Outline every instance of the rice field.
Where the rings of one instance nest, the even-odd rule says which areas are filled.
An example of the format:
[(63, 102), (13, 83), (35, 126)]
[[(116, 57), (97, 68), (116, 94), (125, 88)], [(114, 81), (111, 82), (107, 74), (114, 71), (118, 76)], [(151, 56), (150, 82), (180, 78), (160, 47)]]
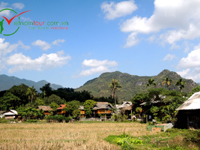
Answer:
[(19, 124), (0, 124), (0, 150), (60, 150), (117, 150), (121, 148), (116, 145), (111, 144), (103, 140), (109, 135), (119, 135), (125, 133), (129, 134), (133, 136), (150, 135), (156, 133), (146, 131), (146, 125), (137, 123), (52, 123), (36, 124), (28, 123), (30, 124), (21, 123)]

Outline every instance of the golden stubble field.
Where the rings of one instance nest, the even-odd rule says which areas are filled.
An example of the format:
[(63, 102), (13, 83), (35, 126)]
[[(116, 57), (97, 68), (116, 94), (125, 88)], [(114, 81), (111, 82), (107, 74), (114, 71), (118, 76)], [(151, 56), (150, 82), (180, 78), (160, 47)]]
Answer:
[(146, 131), (146, 125), (137, 123), (57, 123), (31, 124), (33, 123), (27, 124), (22, 123), (20, 124), (0, 124), (0, 150), (116, 150), (121, 148), (117, 146), (112, 144), (110, 144), (102, 139), (106, 138), (109, 135), (119, 135), (124, 133), (124, 132), (133, 136), (137, 136), (155, 134), (151, 132)]

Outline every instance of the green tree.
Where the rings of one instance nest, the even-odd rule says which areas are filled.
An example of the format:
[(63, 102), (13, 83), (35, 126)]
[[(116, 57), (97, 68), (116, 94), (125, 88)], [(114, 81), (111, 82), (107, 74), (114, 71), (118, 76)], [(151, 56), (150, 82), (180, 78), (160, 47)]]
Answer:
[(149, 79), (148, 80), (148, 81), (146, 85), (148, 87), (153, 85), (154, 86), (158, 85), (155, 83), (154, 82), (155, 80), (151, 78)]
[(164, 77), (164, 81), (163, 79), (162, 85), (166, 85), (169, 90), (169, 86), (173, 83), (173, 80), (167, 77), (165, 79)]
[(59, 106), (57, 103), (53, 102), (51, 102), (50, 107), (54, 110), (56, 110)]
[(42, 88), (39, 89), (44, 93), (46, 93), (44, 94), (48, 97), (53, 94), (53, 91), (51, 87), (50, 88), (50, 83), (45, 84)]
[(27, 93), (26, 94), (29, 98), (31, 101), (32, 104), (33, 100), (35, 97), (37, 93), (37, 92), (33, 86), (31, 88), (30, 86), (27, 90)]
[(192, 91), (189, 95), (189, 97), (193, 95), (194, 93), (199, 92), (200, 92), (200, 85), (192, 89)]
[(149, 94), (147, 93), (137, 93), (131, 100), (133, 104), (138, 103), (140, 103), (145, 102), (149, 100)]
[(155, 106), (153, 106), (150, 108), (150, 112), (154, 114), (153, 115), (157, 121), (157, 116), (159, 111), (159, 107)]
[(75, 100), (69, 102), (68, 103), (67, 101), (66, 106), (63, 110), (67, 112), (68, 114), (73, 115), (73, 111), (77, 110), (76, 111), (78, 112), (80, 104), (80, 102)]
[(60, 98), (60, 97), (54, 94), (51, 95), (51, 97), (50, 95), (48, 99), (47, 96), (45, 99), (45, 103), (48, 105), (52, 103), (53, 102), (57, 103), (58, 105), (66, 103), (65, 102), (65, 100)]
[(39, 98), (36, 98), (35, 103), (35, 107), (41, 106), (45, 105), (45, 104), (43, 100)]
[(92, 114), (92, 110), (94, 106), (97, 102), (93, 100), (86, 100), (84, 103), (85, 112), (86, 116), (91, 116)]
[(3, 95), (4, 96), (0, 98), (0, 108), (3, 110), (15, 109), (19, 106), (20, 100), (21, 99), (10, 92), (7, 92)]
[(140, 118), (140, 114), (142, 113), (142, 108), (140, 107), (137, 107), (135, 110), (139, 115)]
[(21, 99), (22, 100), (18, 103), (19, 107), (21, 105), (26, 105), (29, 101), (27, 97), (27, 90), (29, 87), (23, 84), (21, 84), (17, 86), (14, 86), (7, 91), (10, 92)]
[(108, 84), (109, 87), (112, 92), (112, 97), (115, 101), (115, 108), (116, 106), (116, 91), (121, 88), (122, 88), (118, 80), (114, 79), (112, 79), (112, 82)]
[(180, 92), (182, 92), (182, 89), (185, 87), (186, 81), (185, 82), (182, 78), (178, 80), (175, 85), (178, 86), (179, 86)]
[(40, 119), (44, 117), (45, 115), (44, 116), (44, 111), (42, 110), (38, 110), (35, 108), (30, 107), (28, 108), (24, 107), (20, 107), (17, 109), (19, 116), (20, 116), (24, 119), (26, 120), (29, 119), (36, 119), (40, 118)]

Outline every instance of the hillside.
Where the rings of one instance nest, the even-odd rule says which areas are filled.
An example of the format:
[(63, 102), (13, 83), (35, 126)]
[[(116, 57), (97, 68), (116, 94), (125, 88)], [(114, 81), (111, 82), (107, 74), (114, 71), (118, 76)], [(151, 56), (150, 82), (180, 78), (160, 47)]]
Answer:
[[(97, 97), (104, 96), (110, 96), (111, 92), (108, 87), (108, 83), (114, 78), (118, 79), (122, 87), (121, 91), (117, 91), (117, 96), (120, 102), (124, 100), (129, 100), (137, 93), (142, 92), (146, 92), (147, 90), (146, 85), (149, 78), (153, 78), (157, 84), (157, 88), (161, 87), (165, 88), (165, 86), (162, 86), (162, 82), (164, 78), (168, 77), (174, 81), (175, 84), (177, 80), (181, 78), (182, 77), (175, 72), (173, 72), (168, 70), (164, 70), (156, 76), (143, 76), (131, 75), (126, 73), (122, 73), (118, 71), (109, 73), (104, 73), (102, 74), (97, 78), (90, 80), (87, 82), (81, 87), (75, 90), (78, 91), (86, 90), (91, 92), (91, 94)], [(195, 87), (199, 85), (192, 80), (184, 79), (187, 83), (183, 91), (187, 93), (192, 91), (191, 90)], [(178, 87), (174, 86), (170, 86), (170, 89), (173, 89), (178, 90)]]
[[(22, 79), (12, 76), (11, 77), (6, 75), (0, 75), (0, 91), (8, 90), (9, 89), (13, 86), (15, 85), (19, 85), (23, 83), (24, 84), (30, 87), (30, 86), (34, 86), (35, 89), (39, 92), (40, 92), (40, 88), (49, 82), (45, 81), (45, 80), (38, 81), (40, 82), (35, 82), (30, 80)], [(51, 84), (50, 84), (53, 89), (62, 88), (62, 86), (61, 85)]]

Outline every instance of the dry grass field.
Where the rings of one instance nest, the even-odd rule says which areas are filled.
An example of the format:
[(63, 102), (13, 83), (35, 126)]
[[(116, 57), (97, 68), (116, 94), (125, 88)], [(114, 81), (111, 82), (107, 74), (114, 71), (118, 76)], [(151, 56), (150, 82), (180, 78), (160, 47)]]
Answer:
[(155, 134), (151, 132), (146, 131), (146, 125), (137, 123), (57, 123), (31, 124), (33, 123), (27, 124), (22, 123), (20, 124), (0, 124), (0, 150), (43, 150), (116, 150), (121, 148), (117, 146), (110, 144), (102, 139), (106, 138), (109, 135), (119, 135), (124, 133), (124, 132), (129, 134), (133, 136), (137, 136)]

